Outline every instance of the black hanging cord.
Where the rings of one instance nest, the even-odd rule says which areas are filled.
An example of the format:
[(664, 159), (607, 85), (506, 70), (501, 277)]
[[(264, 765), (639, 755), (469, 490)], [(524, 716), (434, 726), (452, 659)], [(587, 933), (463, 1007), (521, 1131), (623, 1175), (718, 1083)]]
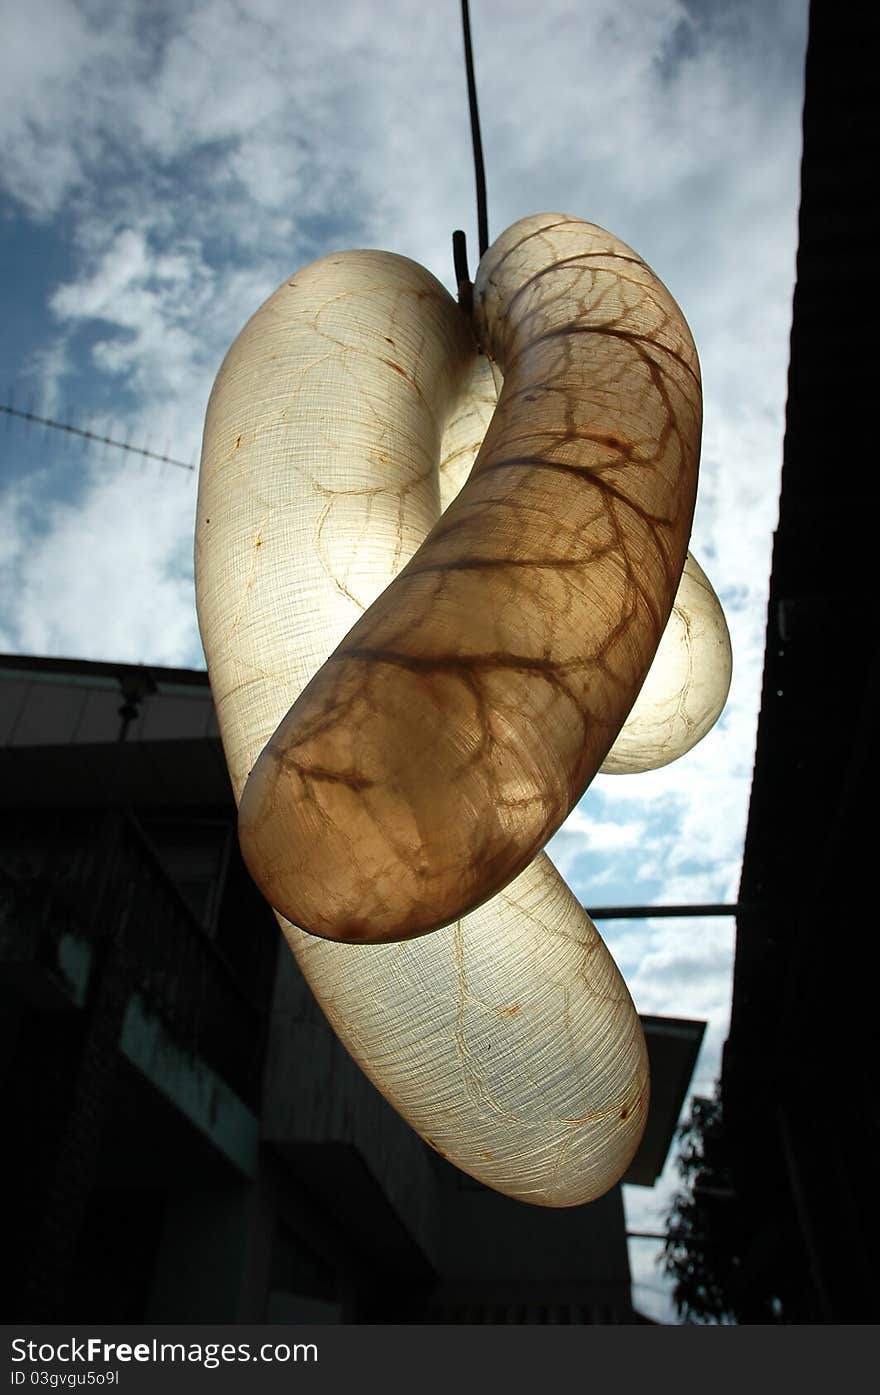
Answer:
[(479, 253), (481, 258), (489, 246), (486, 198), (485, 175), (474, 69), (469, 9), (469, 0), (461, 0), (462, 21), (470, 116), (475, 172), (478, 228)]
[[(461, 0), (462, 23), (475, 174), (477, 210), (479, 257), (484, 254), (488, 246), (488, 226), (485, 175), (474, 69), (468, 0)], [(469, 276), (465, 233), (457, 229), (453, 234), (453, 252), (454, 266), (460, 305), (470, 315), (472, 307), (472, 286)]]

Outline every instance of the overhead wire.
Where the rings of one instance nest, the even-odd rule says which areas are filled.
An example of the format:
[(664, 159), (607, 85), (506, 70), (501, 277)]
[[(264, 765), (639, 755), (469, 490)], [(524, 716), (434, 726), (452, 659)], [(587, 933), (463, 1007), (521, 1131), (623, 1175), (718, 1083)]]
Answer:
[[(479, 256), (483, 256), (489, 246), (486, 182), (475, 74), (469, 4), (469, 0), (461, 0), (462, 28), (475, 180)], [(99, 433), (7, 404), (0, 403), (0, 413), (89, 441), (193, 472), (195, 464)], [(455, 230), (453, 234), (453, 257), (460, 302), (469, 313), (471, 306), (471, 285), (468, 271), (466, 240), (463, 230)]]
[(124, 451), (192, 472), (196, 469), (194, 463), (181, 461), (167, 454), (158, 452), (80, 427), (68, 422), (63, 422), (6, 404), (0, 404), (0, 412), (10, 417), (66, 433), (88, 441)]

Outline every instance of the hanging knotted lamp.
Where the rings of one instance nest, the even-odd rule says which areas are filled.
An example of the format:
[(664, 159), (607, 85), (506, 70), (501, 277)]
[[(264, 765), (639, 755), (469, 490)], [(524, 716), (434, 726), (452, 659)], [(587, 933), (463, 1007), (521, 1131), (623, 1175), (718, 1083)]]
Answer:
[(200, 627), (248, 865), (335, 1032), (377, 1088), (434, 1149), (492, 1188), (530, 1202), (563, 1207), (593, 1199), (621, 1178), (642, 1136), (650, 1089), (643, 1032), (624, 982), (591, 921), (542, 850), (599, 770), (624, 772), (660, 766), (690, 748), (718, 718), (730, 683), (730, 646), (718, 598), (688, 550), (702, 425), (697, 353), (675, 300), (634, 251), (609, 233), (574, 218), (547, 213), (516, 222), (485, 252), (475, 281), (473, 321), (426, 269), (389, 252), (357, 251), (323, 257), (285, 282), (245, 326), (220, 368), (207, 413), (198, 502), (195, 579)]

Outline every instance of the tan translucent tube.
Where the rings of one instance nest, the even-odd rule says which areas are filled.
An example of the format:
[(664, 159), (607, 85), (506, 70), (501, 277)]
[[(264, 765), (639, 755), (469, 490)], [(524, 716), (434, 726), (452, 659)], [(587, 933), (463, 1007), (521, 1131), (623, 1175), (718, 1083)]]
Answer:
[[(508, 230), (482, 261), (475, 288), (478, 334), (505, 377), (499, 403), (468, 481), (400, 573), (355, 624), (309, 683), (260, 754), (242, 797), (238, 830), (246, 862), (271, 905), (311, 933), (352, 942), (397, 940), (442, 927), (490, 897), (527, 866), (564, 820), (605, 758), (640, 689), (669, 616), (685, 558), (695, 495), (701, 419), (698, 364), (686, 323), (665, 288), (624, 244), (577, 220), (532, 220)], [(411, 370), (388, 353), (384, 364), (403, 377)]]
[[(707, 577), (693, 555), (688, 553), (670, 617), (640, 692), (599, 771), (605, 774), (640, 773), (666, 765), (687, 753), (712, 728), (725, 706), (732, 675), (732, 657), (729, 633), (722, 607)], [(497, 405), (500, 370), (484, 356), (477, 360), (471, 385), (445, 432), (440, 465), (440, 505), (444, 510), (466, 482)]]
[[(590, 723), (577, 719), (589, 759), (565, 746), (551, 773), (551, 792), (576, 788), (582, 770), (603, 758), (642, 680), (673, 600), (689, 528), (699, 434), (699, 399), (694, 352), (673, 301), (629, 249), (599, 230), (571, 219), (549, 218), (516, 225), (484, 259), (476, 289), (487, 340), (505, 369), (504, 395), (491, 422), (487, 468), (475, 503), (439, 521), (438, 465), (444, 425), (450, 462), (474, 402), (467, 397), (478, 363), (468, 323), (438, 282), (410, 261), (382, 253), (348, 253), (315, 262), (279, 289), (244, 328), (217, 377), (206, 424), (197, 524), (196, 577), (200, 627), (236, 799), (269, 740), (322, 666), (434, 528), (442, 549), (461, 563), (463, 532), (481, 549), (522, 529), (485, 527), (492, 502), (526, 490), (516, 504), (540, 519), (549, 511), (532, 500), (525, 470), (507, 458), (549, 453), (551, 476), (596, 474), (601, 481), (575, 527), (567, 507), (532, 544), (536, 572), (546, 570), (546, 548), (579, 547), (601, 574), (587, 589), (603, 617), (603, 642), (583, 623), (564, 627), (563, 671), (590, 671)], [(279, 916), (286, 937), (334, 1029), (376, 1086), (432, 1146), (491, 1187), (536, 1203), (567, 1206), (590, 1200), (621, 1177), (640, 1139), (649, 1095), (644, 1040), (627, 991), (595, 928), (542, 854), (478, 909), (437, 931), (398, 943), (355, 945), (313, 937)], [(466, 654), (520, 631), (544, 653), (530, 627), (549, 607), (522, 576), (509, 598), (477, 588), (482, 608), (464, 645), (460, 619), (450, 631)], [(578, 324), (614, 347), (613, 364), (593, 359), (594, 414), (588, 426), (561, 304), (575, 296)], [(350, 775), (369, 740), (355, 703), (360, 682), (311, 708), (312, 735), (348, 707), (349, 733), (334, 749)], [(299, 865), (336, 907), (363, 827), (357, 816), (336, 839), (337, 865), (318, 855), (319, 873)], [(469, 835), (439, 840), (439, 861), (474, 851), (472, 810)], [(576, 588), (571, 564), (550, 610), (565, 619)], [(445, 800), (442, 789), (429, 813), (460, 823), (461, 799)], [(533, 791), (514, 798), (489, 760), (490, 772), (511, 809), (532, 807)], [(313, 766), (313, 782), (345, 791), (339, 770)], [(526, 400), (534, 392), (558, 408), (555, 429)], [(557, 705), (576, 712), (571, 696), (544, 684), (551, 719)], [(418, 720), (441, 722), (442, 682)], [(636, 507), (624, 497), (630, 475), (649, 480)], [(482, 898), (466, 858), (458, 871), (470, 897)], [(529, 271), (522, 255), (534, 238), (539, 269)], [(457, 752), (465, 776), (480, 743)], [(393, 632), (394, 612), (386, 600), (378, 623)], [(621, 594), (611, 603), (602, 597), (615, 580)], [(502, 750), (506, 716), (491, 743)], [(617, 717), (598, 710), (607, 693)], [(643, 669), (627, 677), (634, 655)]]

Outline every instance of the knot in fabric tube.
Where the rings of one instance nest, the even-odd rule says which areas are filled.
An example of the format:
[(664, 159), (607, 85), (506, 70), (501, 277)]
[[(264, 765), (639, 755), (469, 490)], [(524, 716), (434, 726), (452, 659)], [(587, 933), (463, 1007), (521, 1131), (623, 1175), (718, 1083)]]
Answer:
[[(668, 619), (686, 555), (696, 487), (701, 405), (697, 360), (686, 325), (667, 292), (624, 245), (585, 224), (568, 221), (506, 233), (483, 259), (474, 289), (480, 338), (505, 378), (498, 405), (467, 483), (393, 581), (356, 622), (310, 681), (261, 752), (242, 796), (239, 824), (243, 852), (253, 876), (274, 908), (312, 933), (349, 942), (399, 940), (447, 925), (492, 896), (530, 863), (569, 813), (604, 760), (640, 689)], [(389, 420), (389, 453), (415, 429), (412, 420), (426, 400), (413, 366), (390, 348), (373, 368), (402, 378), (402, 421)]]
[[(724, 705), (727, 632), (709, 582), (697, 590), (717, 623), (700, 629), (679, 599), (695, 495), (701, 416), (699, 368), (688, 329), (670, 294), (631, 249), (597, 227), (556, 214), (515, 223), (485, 254), (474, 287), (476, 338), (454, 301), (424, 268), (387, 252), (347, 252), (316, 261), (279, 288), (242, 331), (217, 376), (206, 423), (197, 523), (196, 580), (200, 626), (248, 864), (334, 1029), (378, 1088), (432, 1146), (492, 1187), (540, 1204), (573, 1205), (599, 1194), (621, 1176), (641, 1136), (649, 1092), (644, 1040), (630, 997), (596, 930), (541, 851), (600, 768), (631, 770), (662, 763), (697, 740)], [(675, 602), (688, 659), (652, 693), (646, 679)], [(695, 673), (707, 657), (720, 676), (696, 695)]]

